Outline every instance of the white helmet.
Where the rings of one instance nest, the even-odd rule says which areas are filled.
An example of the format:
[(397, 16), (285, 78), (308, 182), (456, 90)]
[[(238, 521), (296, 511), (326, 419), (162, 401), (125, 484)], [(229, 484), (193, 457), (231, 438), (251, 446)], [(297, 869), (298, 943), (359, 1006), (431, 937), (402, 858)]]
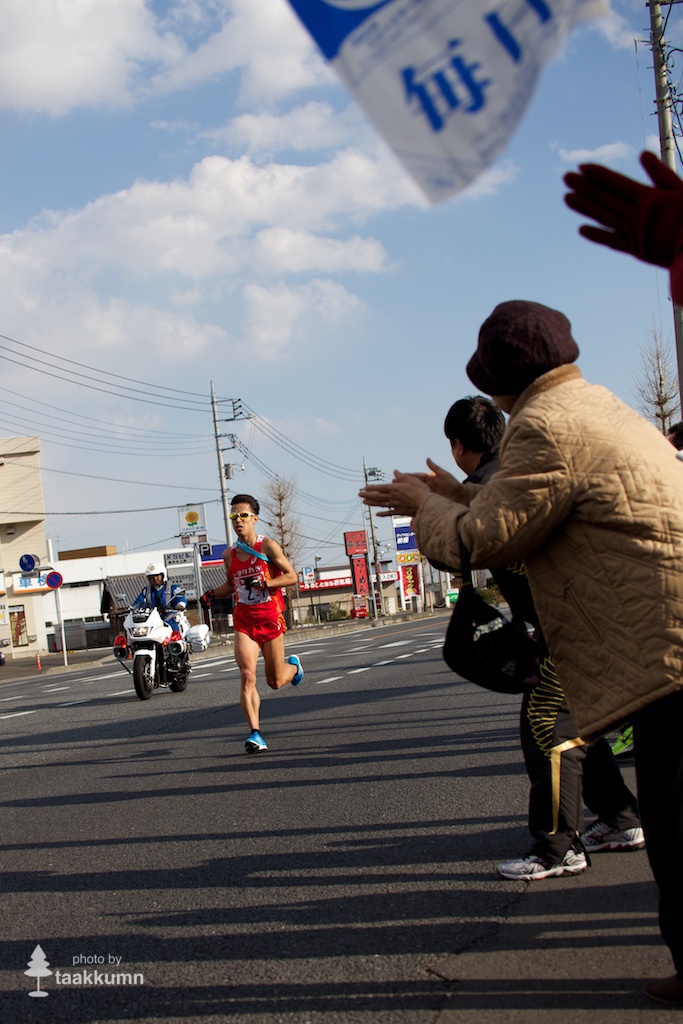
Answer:
[(149, 577), (160, 575), (165, 579), (165, 566), (159, 563), (150, 563), (147, 567), (145, 571), (146, 576)]

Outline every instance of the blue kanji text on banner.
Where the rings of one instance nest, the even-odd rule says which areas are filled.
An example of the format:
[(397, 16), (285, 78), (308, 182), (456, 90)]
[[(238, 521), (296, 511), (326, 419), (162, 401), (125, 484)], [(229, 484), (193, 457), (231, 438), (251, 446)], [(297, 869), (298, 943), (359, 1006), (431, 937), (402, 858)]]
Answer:
[(609, 0), (379, 0), (288, 0), (322, 52), (429, 200), (439, 202), (463, 189), (492, 164), (508, 142), (527, 107), (542, 68), (560, 48), (569, 31), (582, 21), (609, 13)]

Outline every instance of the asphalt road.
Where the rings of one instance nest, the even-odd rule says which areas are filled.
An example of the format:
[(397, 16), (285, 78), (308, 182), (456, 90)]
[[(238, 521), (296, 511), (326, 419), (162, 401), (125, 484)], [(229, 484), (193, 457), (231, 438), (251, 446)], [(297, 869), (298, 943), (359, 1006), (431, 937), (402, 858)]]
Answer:
[(525, 852), (527, 785), (517, 738), (518, 699), (490, 694), (452, 676), (439, 658), (444, 616), (310, 641), (297, 648), (307, 673), (302, 686), (272, 694), (262, 682), (262, 729), (270, 748), (266, 754), (246, 756), (235, 666), (227, 657), (198, 661), (185, 694), (158, 691), (147, 703), (136, 699), (130, 679), (116, 663), (18, 679), (0, 678), (0, 764), (2, 768), (2, 899), (0, 906), (2, 1021), (15, 1022), (230, 1022), (236, 1024), (538, 1024), (569, 1014), (576, 1021), (667, 1024), (681, 1015), (649, 1004), (640, 992), (644, 979), (672, 972), (655, 927), (655, 895), (644, 853), (596, 856), (592, 868), (577, 878), (530, 883), (504, 881), (495, 874), (495, 862)]

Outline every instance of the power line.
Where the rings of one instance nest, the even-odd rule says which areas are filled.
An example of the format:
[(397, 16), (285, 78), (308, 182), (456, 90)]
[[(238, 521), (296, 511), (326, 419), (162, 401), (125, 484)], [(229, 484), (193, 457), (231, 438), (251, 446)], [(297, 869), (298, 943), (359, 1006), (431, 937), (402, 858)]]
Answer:
[[(0, 510), (0, 515), (26, 517), (41, 519), (48, 516), (85, 516), (133, 514), (140, 513), (173, 510), (177, 509), (179, 505), (175, 504), (171, 506), (166, 506), (137, 509), (104, 510), (88, 511), (66, 512), (31, 512), (23, 510), (19, 511), (15, 510)], [(204, 504), (216, 503), (219, 499), (212, 499), (208, 502), (204, 502)], [(195, 504), (195, 502), (186, 502), (183, 504)]]
[[(137, 380), (128, 375), (124, 376), (107, 370), (101, 370), (84, 363), (66, 358), (0, 333), (0, 338), (13, 344), (23, 349), (27, 349), (49, 357), (49, 361), (29, 356), (35, 362), (50, 367), (50, 374), (54, 373), (54, 360), (74, 366), (81, 367), (99, 376), (92, 377), (77, 370), (72, 371), (75, 377), (82, 377), (87, 380), (95, 380), (99, 383), (109, 383), (112, 378), (142, 385), (141, 389), (130, 387), (128, 383), (124, 385), (114, 385), (122, 390), (142, 395), (147, 401), (151, 397), (168, 398), (166, 394), (156, 396), (156, 392), (167, 392), (183, 396), (182, 402), (187, 406), (196, 407), (198, 403), (186, 403), (184, 396), (190, 394), (202, 399), (201, 408), (207, 409), (209, 404), (207, 397), (195, 393)], [(60, 379), (73, 383), (80, 384), (79, 380), (70, 380), (55, 374)], [(9, 351), (14, 351), (7, 346), (0, 344), (0, 348)], [(101, 375), (105, 377), (104, 381), (100, 380)], [(15, 363), (17, 360), (8, 360)], [(86, 387), (91, 385), (80, 385)], [(22, 363), (17, 365), (26, 365)]]
[[(22, 399), (28, 403), (61, 413), (97, 424), (104, 428), (109, 427), (119, 431), (129, 430), (131, 435), (139, 437), (139, 428), (135, 427), (128, 428), (123, 424), (104, 421), (73, 410), (66, 410), (62, 408), (6, 388), (0, 387), (0, 391)], [(174, 431), (174, 443), (181, 439), (191, 440), (196, 439), (207, 440), (207, 434), (193, 434), (189, 433), (179, 434)], [(153, 428), (145, 427), (146, 436), (153, 435), (168, 438), (168, 430), (158, 430)], [(5, 404), (23, 408), (26, 412), (26, 406), (5, 398)], [(62, 417), (52, 417), (57, 420)]]
[[(103, 440), (99, 440), (94, 436), (65, 428), (66, 432), (47, 429), (43, 426), (40, 430), (40, 437), (51, 443), (74, 447), (55, 439), (64, 437), (70, 441), (89, 441), (90, 445), (85, 445), (84, 450), (122, 455), (129, 457), (149, 457), (150, 452), (146, 449), (141, 450), (140, 437), (136, 442), (124, 440), (119, 441), (115, 438)], [(205, 447), (201, 447), (192, 442), (187, 441), (182, 445), (174, 446), (172, 451), (160, 450), (156, 441), (153, 453), (155, 457), (175, 457), (179, 454), (202, 454), (211, 449)], [(35, 427), (41, 424), (40, 419), (23, 417), (14, 414), (13, 419), (0, 417), (0, 422), (7, 424), (11, 430), (25, 429), (18, 425), (27, 424), (31, 433), (36, 433)], [(180, 449), (186, 447), (185, 453)]]
[(355, 482), (362, 478), (359, 471), (340, 466), (313, 454), (275, 428), (272, 424), (245, 404), (244, 407), (249, 411), (251, 420), (254, 426), (273, 442), (298, 459), (313, 468), (328, 475)]
[[(57, 469), (40, 465), (40, 472), (50, 472), (65, 475), (75, 476), (88, 479), (93, 479), (116, 483), (123, 483), (142, 486), (158, 488), (168, 488), (176, 490), (185, 485), (179, 483), (171, 484), (155, 483), (148, 481), (139, 481), (115, 478), (109, 476), (105, 477), (73, 471)], [(36, 467), (13, 460), (11, 465), (29, 469), (36, 469)], [(215, 493), (216, 488), (207, 488), (207, 491)]]

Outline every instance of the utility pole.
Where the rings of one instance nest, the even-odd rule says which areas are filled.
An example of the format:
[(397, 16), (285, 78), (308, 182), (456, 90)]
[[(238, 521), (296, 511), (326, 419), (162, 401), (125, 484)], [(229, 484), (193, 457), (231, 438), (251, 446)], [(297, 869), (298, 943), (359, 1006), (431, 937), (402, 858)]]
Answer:
[[(381, 585), (381, 564), (379, 559), (378, 548), (375, 531), (372, 509), (369, 509), (369, 516), (376, 581), (376, 585), (372, 587), (374, 613), (374, 617), (377, 618), (384, 615)], [(365, 459), (363, 459), (363, 465), (365, 485), (367, 487), (369, 479), (379, 480), (383, 475), (381, 470), (377, 468), (366, 469)]]
[[(660, 144), (661, 159), (671, 170), (676, 171), (676, 152), (673, 133), (671, 113), (671, 94), (669, 86), (668, 72), (661, 10), (662, 0), (649, 0), (651, 30), (650, 34), (655, 77), (656, 99)], [(680, 408), (683, 413), (683, 309), (677, 304), (673, 302), (674, 326), (678, 371)], [(664, 0), (666, 6), (681, 0)]]
[[(226, 468), (223, 461), (221, 443), (221, 438), (229, 438), (231, 442), (230, 448), (236, 447), (237, 439), (232, 435), (221, 434), (219, 430), (219, 423), (217, 405), (213, 383), (211, 381), (211, 400), (215, 440), (218, 464), (220, 486), (226, 539), (229, 548), (233, 543), (233, 533), (230, 518), (230, 509), (226, 484)], [(233, 422), (242, 418), (247, 418), (242, 409), (240, 401), (232, 400), (233, 416), (225, 419), (224, 422)]]

